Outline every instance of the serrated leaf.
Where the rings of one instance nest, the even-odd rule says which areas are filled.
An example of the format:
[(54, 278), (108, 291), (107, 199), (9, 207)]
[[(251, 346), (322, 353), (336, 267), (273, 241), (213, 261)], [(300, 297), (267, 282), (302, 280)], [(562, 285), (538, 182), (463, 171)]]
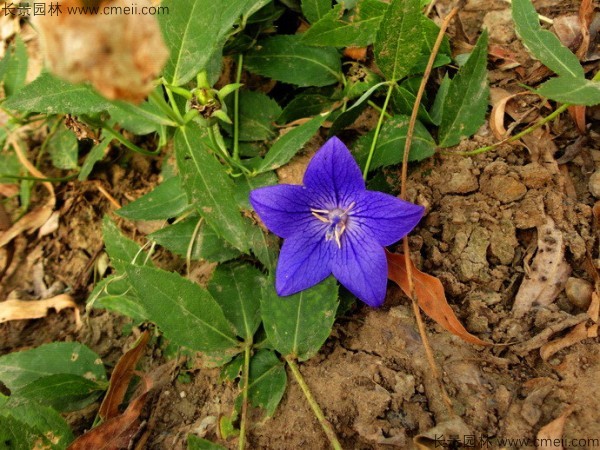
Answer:
[(487, 78), (487, 46), (488, 38), (487, 31), (484, 31), (478, 40), (468, 60), (460, 69), (450, 84), (444, 103), (438, 137), (440, 147), (444, 148), (458, 144), (462, 139), (475, 133), (484, 122), (487, 109), (489, 93), (489, 86)]
[(41, 440), (40, 444), (45, 445), (49, 443), (48, 439), (42, 436), (38, 436), (36, 432), (29, 426), (25, 423), (23, 423), (10, 416), (0, 416), (0, 441), (6, 449), (13, 450), (28, 450), (34, 448), (36, 441)]
[[(239, 101), (239, 141), (260, 141), (272, 139), (276, 135), (273, 124), (282, 111), (277, 102), (262, 92), (244, 90), (240, 92)], [(232, 135), (232, 128), (229, 124), (223, 127)], [(233, 97), (228, 97), (229, 108), (233, 107)]]
[(338, 304), (338, 289), (336, 281), (332, 276), (317, 285), (294, 295), (285, 297), (279, 297), (274, 288), (274, 283), (270, 279), (263, 290), (261, 302), (261, 315), (268, 338), (275, 349), (284, 356), (296, 357), (300, 360), (307, 360), (316, 354), (330, 334)]
[[(409, 74), (419, 74), (424, 72), (428, 62), (431, 53), (440, 30), (438, 26), (432, 20), (424, 16), (420, 17), (423, 36), (423, 45), (420, 56), (415, 64), (411, 69)], [(451, 63), (451, 51), (449, 41), (446, 36), (444, 36), (432, 67), (435, 68)]]
[(549, 31), (542, 29), (539, 23), (539, 19), (531, 0), (512, 0), (512, 16), (515, 23), (515, 29), (524, 44), (532, 54), (551, 70), (558, 75), (574, 78), (584, 78), (584, 71), (580, 64), (578, 59), (569, 49), (562, 45), (558, 37)]
[(225, 2), (210, 0), (163, 0), (162, 5), (169, 7), (169, 14), (159, 15), (158, 17), (165, 40), (170, 52), (170, 57), (164, 69), (164, 76), (172, 85), (181, 86), (189, 81), (209, 65), (214, 54), (220, 54), (228, 34), (232, 32), (234, 23), (245, 11), (248, 7), (248, 0), (229, 0)]
[[(5, 417), (10, 417), (24, 426), (29, 428), (39, 436), (52, 436), (52, 441), (48, 440), (44, 443), (51, 449), (60, 450), (66, 449), (68, 445), (73, 439), (73, 435), (67, 423), (56, 410), (38, 403), (30, 401), (24, 402), (23, 400), (15, 401), (11, 398), (6, 405), (0, 405), (0, 416)], [(0, 437), (0, 442), (3, 442)]]
[(218, 304), (207, 290), (177, 274), (153, 268), (138, 266), (127, 266), (126, 271), (128, 278), (150, 319), (160, 328), (167, 338), (180, 345), (202, 352), (214, 352), (228, 350), (236, 347), (238, 343), (231, 325), (227, 320)]
[(50, 138), (48, 142), (47, 149), (51, 157), (53, 165), (57, 168), (66, 170), (70, 169), (74, 169), (78, 167), (78, 141), (73, 132), (61, 124), (56, 131)]
[[(408, 116), (398, 115), (385, 122), (382, 127), (374, 152), (370, 167), (370, 170), (390, 165), (398, 164), (402, 161), (408, 125), (410, 119)], [(431, 156), (435, 153), (436, 146), (435, 142), (427, 130), (418, 120), (415, 125), (412, 141), (411, 149), (408, 161), (419, 161)], [(372, 130), (357, 141), (353, 147), (353, 152), (360, 166), (364, 167), (374, 135), (374, 130)]]
[(82, 376), (71, 374), (55, 374), (42, 377), (16, 391), (13, 391), (13, 396), (30, 400), (35, 401), (46, 406), (50, 406), (58, 411), (63, 412), (73, 411), (82, 409), (96, 400), (107, 387), (87, 379)]
[(218, 266), (214, 273), (212, 278), (208, 285), (208, 290), (221, 307), (226, 318), (234, 325), (237, 335), (243, 338), (246, 342), (250, 342), (261, 321), (260, 314), (260, 291), (266, 279), (259, 270), (247, 264), (224, 264)]
[(317, 22), (319, 20), (331, 10), (332, 4), (331, 0), (301, 0), (301, 6), (302, 12), (308, 21), (311, 23)]
[(140, 246), (134, 241), (122, 235), (114, 222), (108, 216), (104, 216), (103, 221), (103, 238), (107, 252), (110, 258), (112, 266), (122, 273), (126, 264), (152, 265), (152, 261), (148, 258), (146, 253), (142, 251)]
[(224, 262), (239, 256), (240, 252), (221, 239), (212, 228), (203, 224), (196, 230), (199, 220), (204, 220), (195, 215), (193, 215), (180, 222), (168, 226), (149, 235), (148, 238), (153, 240), (173, 253), (183, 257), (187, 257), (189, 247), (195, 233), (195, 239), (191, 251), (190, 256), (192, 260), (200, 260), (202, 259), (213, 262)]
[(276, 80), (301, 86), (324, 86), (336, 83), (341, 79), (341, 59), (339, 53), (333, 48), (317, 48), (302, 44), (300, 35), (277, 35), (260, 41), (255, 49), (249, 51), (244, 61), (246, 68), (250, 71)]
[(83, 84), (75, 85), (58, 79), (47, 73), (42, 73), (39, 77), (13, 95), (3, 104), (4, 108), (21, 112), (36, 112), (48, 114), (56, 114), (91, 115), (96, 113), (110, 110), (112, 104), (92, 90), (90, 86)]
[(562, 76), (556, 78), (553, 78), (542, 84), (536, 92), (540, 95), (559, 102), (581, 105), (592, 106), (600, 104), (600, 81), (588, 80), (584, 78), (577, 78)]
[(289, 162), (292, 158), (317, 132), (325, 120), (327, 116), (318, 115), (305, 123), (292, 129), (278, 139), (272, 146), (257, 169), (258, 172), (264, 172), (274, 170)]
[(408, 75), (420, 57), (424, 41), (419, 0), (393, 0), (384, 15), (377, 33), (374, 47), (375, 59), (378, 66), (388, 81), (396, 81)]
[(276, 122), (283, 125), (298, 119), (315, 116), (328, 109), (334, 104), (333, 100), (328, 96), (317, 94), (310, 94), (300, 93), (293, 98), (285, 107)]
[[(177, 124), (163, 113), (159, 108), (149, 101), (145, 101), (139, 105), (134, 104), (122, 101), (113, 101), (109, 112), (111, 116), (111, 123), (116, 122), (122, 127), (135, 134), (143, 135), (158, 131), (161, 126), (176, 126)], [(160, 88), (159, 95), (163, 95), (162, 89)]]
[[(416, 100), (416, 95), (412, 92), (403, 84), (396, 85), (392, 96), (392, 106), (396, 112), (406, 115), (411, 115), (413, 107)], [(423, 104), (420, 104), (417, 118), (423, 122), (431, 124), (433, 122)]]
[(105, 381), (106, 376), (103, 364), (99, 356), (83, 344), (72, 342), (57, 342), (43, 345), (33, 349), (11, 353), (0, 357), (0, 380), (10, 391), (16, 391), (42, 377), (57, 374), (70, 374), (82, 376), (90, 380)]
[(105, 295), (94, 302), (93, 307), (97, 309), (104, 309), (123, 315), (132, 319), (137, 324), (144, 322), (149, 320), (148, 314), (140, 303), (139, 299), (133, 295), (122, 295), (118, 296), (110, 295)]
[(12, 96), (24, 86), (26, 78), (28, 63), (28, 56), (26, 47), (20, 35), (16, 35), (15, 42), (10, 47), (4, 57), (0, 62), (0, 78), (3, 82), (5, 94), (8, 97)]
[(274, 272), (279, 252), (279, 238), (272, 234), (266, 232), (257, 226), (252, 226), (249, 232), (248, 232), (250, 240), (250, 246), (253, 253), (269, 272)]
[(119, 209), (115, 212), (120, 216), (132, 220), (164, 220), (176, 217), (187, 209), (189, 205), (185, 191), (181, 186), (180, 177), (174, 176), (164, 181), (151, 191)]
[(318, 21), (311, 26), (302, 37), (303, 42), (309, 45), (341, 47), (358, 46), (366, 46), (372, 44), (384, 14), (388, 5), (379, 0), (360, 0), (349, 17), (344, 15), (344, 4), (338, 4)]
[(271, 351), (263, 349), (258, 351), (252, 358), (250, 362), (248, 398), (254, 407), (261, 408), (265, 410), (268, 417), (273, 415), (282, 398), (286, 388), (287, 382), (287, 376), (284, 365), (280, 359)]
[(448, 74), (445, 74), (441, 82), (435, 97), (434, 102), (429, 113), (431, 119), (433, 124), (439, 126), (442, 120), (443, 108), (449, 89), (451, 83), (451, 79), (449, 78)]
[(188, 199), (195, 205), (198, 212), (217, 233), (235, 247), (245, 253), (248, 249), (245, 226), (238, 208), (231, 200), (234, 196), (234, 185), (224, 168), (211, 153), (205, 139), (204, 132), (194, 125), (178, 128), (175, 134), (175, 150), (182, 183), (188, 195)]

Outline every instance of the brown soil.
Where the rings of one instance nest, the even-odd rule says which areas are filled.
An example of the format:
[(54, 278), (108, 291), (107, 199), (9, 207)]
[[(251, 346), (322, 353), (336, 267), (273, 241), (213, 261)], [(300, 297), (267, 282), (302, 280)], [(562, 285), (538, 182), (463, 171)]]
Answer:
[[(592, 282), (586, 263), (599, 264), (599, 241), (592, 210), (595, 200), (588, 187), (591, 172), (600, 170), (599, 113), (591, 110), (587, 116), (592, 125), (591, 138), (576, 157), (561, 165), (555, 161), (577, 137), (572, 121), (566, 114), (548, 128), (524, 140), (524, 145), (507, 146), (476, 157), (437, 156), (413, 167), (408, 183), (410, 199), (428, 207), (428, 214), (409, 240), (417, 266), (442, 280), (450, 304), (467, 329), (482, 339), (498, 344), (487, 349), (467, 344), (426, 319), (430, 343), (454, 412), (450, 413), (427, 360), (409, 300), (391, 283), (384, 308), (356, 307), (336, 322), (332, 335), (318, 355), (302, 365), (300, 370), (346, 449), (413, 448), (413, 438), (421, 436), (420, 443), (436, 435), (473, 435), (479, 443), (481, 438), (535, 438), (546, 425), (565, 414), (564, 430), (550, 435), (567, 439), (600, 439), (600, 414), (596, 403), (600, 395), (600, 350), (598, 337), (582, 339), (543, 359), (539, 349), (549, 342), (560, 339), (585, 320), (586, 299), (565, 294), (566, 275), (545, 281), (558, 284), (553, 300), (545, 308), (530, 298), (522, 317), (511, 310), (522, 282), (535, 278), (539, 230), (551, 219), (564, 244), (558, 250), (572, 277)], [(113, 208), (93, 183), (65, 183), (58, 188), (60, 222), (57, 231), (40, 239), (24, 235), (16, 239), (14, 259), (0, 287), (0, 298), (37, 299), (51, 291), (73, 290), (82, 306), (93, 285), (95, 264), (102, 256), (101, 218)], [(236, 442), (219, 439), (217, 428), (218, 417), (231, 414), (236, 388), (219, 380), (219, 370), (185, 366), (182, 360), (152, 399), (144, 415), (151, 433), (147, 449), (183, 449), (188, 432), (236, 449)], [(89, 313), (80, 332), (75, 330), (69, 310), (40, 320), (12, 322), (0, 325), (0, 354), (59, 340), (80, 340), (99, 353), (109, 368), (133, 342), (138, 330), (131, 334), (128, 320), (100, 310)], [(265, 421), (256, 411), (252, 416), (248, 449), (326, 449), (329, 445), (301, 391), (289, 373), (289, 386), (274, 417)], [(461, 27), (451, 27), (458, 40), (476, 36), (482, 23), (503, 24), (492, 28), (491, 43), (513, 51), (525, 72), (536, 70), (513, 33), (505, 2), (470, 1), (461, 16)], [(157, 183), (160, 160), (131, 156), (96, 169), (93, 176), (122, 204), (148, 191)], [(516, 93), (522, 79), (517, 70), (492, 68), (490, 77), (495, 86)], [(523, 98), (512, 111), (527, 124), (548, 113), (537, 99)], [(278, 175), (287, 182), (299, 181), (309, 156), (301, 155)], [(496, 141), (487, 124), (471, 139), (460, 145), (461, 150), (474, 149)], [(68, 418), (79, 434), (91, 425), (97, 404)], [(578, 5), (564, 1), (556, 11), (552, 2), (537, 2), (543, 15), (576, 14)], [(169, 360), (156, 346), (149, 349), (142, 363), (148, 371)], [(125, 233), (140, 240), (152, 225), (118, 221)], [(399, 188), (399, 171), (385, 172), (392, 187)], [(162, 255), (162, 267), (177, 268), (182, 263)], [(373, 120), (365, 116), (354, 128), (361, 130)], [(481, 448), (499, 448), (500, 444), (492, 443)], [(535, 448), (523, 444), (505, 448)], [(444, 12), (448, 2), (439, 2)]]

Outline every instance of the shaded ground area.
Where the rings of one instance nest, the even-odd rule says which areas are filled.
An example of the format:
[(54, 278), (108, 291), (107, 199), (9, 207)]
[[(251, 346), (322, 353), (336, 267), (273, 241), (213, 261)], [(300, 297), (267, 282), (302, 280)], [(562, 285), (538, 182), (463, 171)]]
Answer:
[[(428, 214), (409, 240), (415, 261), (421, 269), (441, 279), (452, 307), (470, 332), (498, 345), (484, 349), (469, 345), (427, 321), (430, 339), (455, 415), (448, 411), (426, 359), (409, 300), (391, 284), (385, 306), (378, 310), (356, 306), (337, 321), (332, 335), (317, 357), (301, 365), (301, 370), (346, 449), (411, 448), (414, 436), (471, 435), (481, 438), (534, 439), (544, 427), (563, 415), (566, 419), (563, 432), (548, 428), (548, 436), (569, 439), (600, 439), (600, 415), (598, 411), (600, 360), (599, 340), (573, 330), (586, 330), (591, 326), (585, 314), (591, 300), (581, 280), (592, 283), (590, 264), (598, 267), (599, 245), (593, 210), (595, 200), (590, 191), (590, 174), (600, 169), (599, 109), (588, 111), (590, 137), (574, 156), (566, 150), (579, 137), (568, 114), (517, 144), (475, 157), (440, 155), (412, 167), (408, 189), (411, 200), (427, 206)], [(112, 163), (95, 168), (95, 182), (62, 184), (57, 190), (60, 214), (59, 229), (39, 240), (23, 236), (17, 238), (13, 261), (0, 287), (0, 298), (38, 299), (70, 287), (83, 306), (102, 256), (101, 218), (114, 208), (97, 188), (97, 182), (123, 205), (157, 185), (161, 160), (112, 152)], [(220, 416), (230, 414), (236, 389), (219, 381), (219, 369), (204, 369), (182, 360), (169, 372), (144, 413), (151, 433), (148, 449), (184, 448), (186, 434), (194, 433), (233, 448), (234, 442), (219, 441), (216, 423)], [(69, 310), (41, 320), (0, 324), (0, 354), (57, 340), (79, 340), (98, 352), (110, 368), (139, 333), (127, 320), (98, 310), (86, 316), (82, 330), (76, 332)], [(492, 59), (493, 107), (503, 95), (523, 91), (518, 85), (538, 70), (514, 36), (506, 3), (471, 1), (451, 30), (457, 42), (473, 41), (482, 23), (491, 24), (491, 49), (503, 48), (520, 66), (504, 66), (505, 60)], [(252, 419), (248, 447), (270, 449), (327, 448), (327, 442), (298, 386), (292, 381), (275, 416), (263, 422), (260, 414)], [(509, 120), (529, 124), (551, 111), (535, 96), (522, 96), (507, 106)], [(322, 142), (314, 139), (310, 148), (278, 173), (285, 182), (299, 182), (309, 156)], [(576, 14), (578, 5), (568, 2), (536, 2), (542, 15)], [(142, 362), (148, 371), (170, 360), (155, 339)], [(132, 223), (119, 219), (118, 223), (129, 236), (139, 239), (162, 224)], [(78, 433), (90, 427), (97, 404), (68, 418)], [(460, 150), (474, 149), (496, 141), (488, 124)], [(348, 141), (372, 125), (372, 115), (366, 113), (343, 138)], [(158, 251), (158, 261), (163, 267), (176, 270), (184, 263)], [(540, 253), (551, 252), (561, 264), (561, 270), (548, 270)], [(195, 279), (204, 280), (211, 268), (198, 262), (192, 271)], [(392, 191), (399, 189), (399, 172), (385, 172)], [(533, 290), (520, 293), (520, 314), (512, 308), (526, 280)], [(523, 444), (505, 444), (506, 449), (534, 447)], [(448, 5), (441, 1), (438, 7), (444, 13)], [(494, 440), (487, 448), (502, 447)]]

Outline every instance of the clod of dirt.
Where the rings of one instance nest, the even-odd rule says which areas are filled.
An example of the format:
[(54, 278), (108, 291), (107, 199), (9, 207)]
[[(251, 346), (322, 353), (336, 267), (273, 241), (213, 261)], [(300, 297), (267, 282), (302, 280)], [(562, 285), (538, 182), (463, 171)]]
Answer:
[(600, 170), (596, 170), (591, 176), (589, 182), (589, 189), (591, 194), (595, 197), (600, 199)]
[(573, 305), (582, 310), (587, 310), (591, 302), (593, 287), (588, 281), (579, 278), (569, 277), (565, 287), (565, 291), (568, 299)]

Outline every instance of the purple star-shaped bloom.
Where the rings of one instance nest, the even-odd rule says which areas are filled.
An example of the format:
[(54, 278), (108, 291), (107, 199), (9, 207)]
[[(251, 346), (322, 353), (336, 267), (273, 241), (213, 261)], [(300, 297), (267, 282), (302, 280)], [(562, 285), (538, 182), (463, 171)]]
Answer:
[(369, 305), (376, 307), (381, 305), (385, 298), (387, 282), (387, 263), (384, 247), (397, 242), (415, 227), (424, 213), (424, 208), (384, 193), (367, 190), (359, 167), (345, 145), (338, 138), (334, 137), (327, 141), (312, 158), (305, 173), (302, 186), (282, 184), (253, 190), (250, 195), (250, 202), (266, 226), (274, 233), (284, 239), (276, 271), (276, 290), (279, 296), (291, 295), (317, 284), (332, 274), (357, 297)]

